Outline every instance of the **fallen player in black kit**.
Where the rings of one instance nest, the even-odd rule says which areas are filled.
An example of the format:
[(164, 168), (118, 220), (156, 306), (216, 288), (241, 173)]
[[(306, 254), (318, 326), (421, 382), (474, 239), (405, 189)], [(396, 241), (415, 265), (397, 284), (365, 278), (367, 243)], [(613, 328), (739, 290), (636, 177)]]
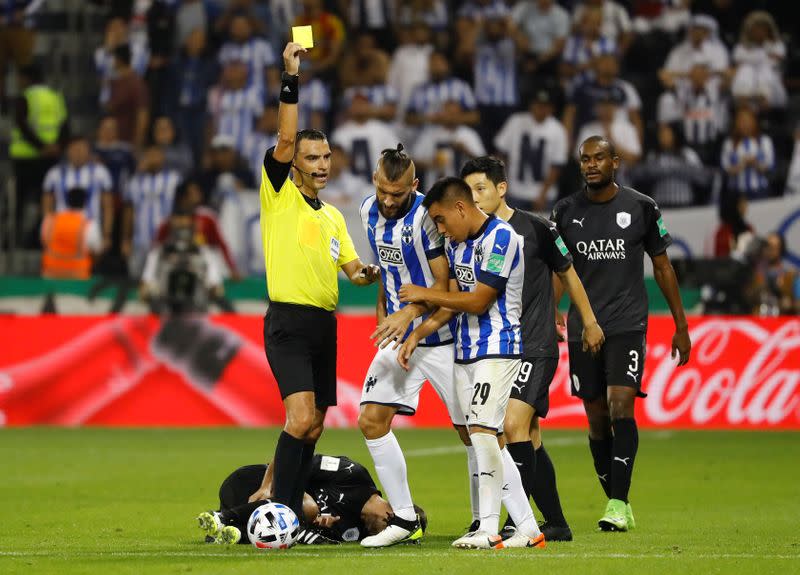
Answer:
[[(367, 469), (360, 464), (345, 456), (331, 456), (316, 454), (313, 459), (303, 502), (303, 515), (300, 519), (302, 527), (298, 537), (297, 544), (337, 544), (343, 542), (357, 542), (384, 529), (392, 513), (391, 506), (381, 495)], [(246, 533), (248, 519), (254, 510), (268, 501), (264, 500), (249, 502), (248, 498), (260, 487), (268, 469), (267, 464), (241, 466), (225, 479), (219, 489), (220, 510), (201, 513), (198, 517), (199, 526), (206, 532), (206, 541), (224, 544), (249, 543)], [(424, 532), (427, 526), (426, 515), (422, 509), (415, 506)]]

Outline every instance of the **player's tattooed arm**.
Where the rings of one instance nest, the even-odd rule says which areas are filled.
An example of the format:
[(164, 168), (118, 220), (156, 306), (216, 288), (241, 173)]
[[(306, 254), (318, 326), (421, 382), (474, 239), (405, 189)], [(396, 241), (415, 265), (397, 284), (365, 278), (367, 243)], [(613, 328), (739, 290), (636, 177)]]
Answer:
[(583, 350), (596, 354), (600, 349), (604, 341), (604, 334), (596, 319), (584, 287), (572, 265), (564, 271), (558, 273), (559, 281), (566, 289), (572, 302), (576, 307), (580, 315), (584, 327), (582, 336), (583, 344)]
[(678, 366), (683, 366), (689, 361), (691, 349), (691, 342), (688, 331), (688, 326), (676, 276), (666, 251), (651, 257), (654, 271), (654, 276), (659, 287), (667, 301), (675, 323), (676, 330), (672, 340), (672, 350), (671, 357), (675, 358), (677, 354), (679, 358)]

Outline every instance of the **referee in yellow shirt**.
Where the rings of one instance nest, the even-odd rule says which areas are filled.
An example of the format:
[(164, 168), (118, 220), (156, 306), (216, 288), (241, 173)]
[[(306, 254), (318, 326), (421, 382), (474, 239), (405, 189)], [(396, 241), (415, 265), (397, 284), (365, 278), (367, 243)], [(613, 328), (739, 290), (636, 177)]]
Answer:
[[(266, 476), (260, 488), (249, 501), (270, 498), (289, 505), (300, 519), (304, 488), (317, 441), (322, 433), (324, 416), (328, 407), (336, 404), (336, 320), (334, 312), (338, 302), (338, 269), (342, 269), (354, 284), (367, 285), (377, 280), (380, 272), (377, 266), (363, 264), (356, 253), (342, 214), (334, 207), (320, 200), (317, 193), (326, 186), (330, 165), (331, 151), (325, 134), (315, 130), (297, 131), (300, 54), (306, 51), (298, 43), (288, 43), (283, 54), (285, 70), (282, 76), (279, 110), (279, 132), (276, 146), (266, 152), (260, 192), (261, 226), (266, 264), (267, 288), (270, 304), (264, 322), (264, 337), (266, 354), (284, 402), (286, 422), (278, 440), (273, 461), (273, 491), (268, 495)], [(288, 179), (293, 167), (294, 179)]]

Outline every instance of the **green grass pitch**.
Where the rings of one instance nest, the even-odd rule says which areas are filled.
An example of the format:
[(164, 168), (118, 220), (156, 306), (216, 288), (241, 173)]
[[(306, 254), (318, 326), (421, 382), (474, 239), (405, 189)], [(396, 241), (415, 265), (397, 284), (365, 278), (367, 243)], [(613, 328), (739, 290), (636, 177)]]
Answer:
[[(552, 543), (544, 550), (462, 551), (448, 547), (469, 521), (465, 458), (454, 433), (446, 430), (401, 430), (396, 433), (407, 454), (412, 493), (429, 514), (429, 531), (422, 545), (366, 551), (354, 544), (321, 548), (300, 546), (287, 551), (263, 552), (249, 546), (225, 547), (203, 544), (194, 520), (198, 512), (215, 507), (218, 483), (237, 465), (259, 462), (273, 450), (277, 429), (134, 430), (33, 428), (0, 430), (0, 573), (40, 574), (227, 573), (387, 574), (432, 573), (552, 573), (556, 574), (637, 573), (800, 573), (800, 435), (793, 433), (698, 432), (642, 432), (632, 495), (638, 530), (625, 534), (597, 532), (596, 523), (606, 503), (594, 475), (584, 432), (545, 432), (547, 447), (556, 465), (563, 505), (576, 539), (571, 543)], [(327, 430), (317, 451), (349, 455), (371, 467), (371, 459), (357, 430)]]

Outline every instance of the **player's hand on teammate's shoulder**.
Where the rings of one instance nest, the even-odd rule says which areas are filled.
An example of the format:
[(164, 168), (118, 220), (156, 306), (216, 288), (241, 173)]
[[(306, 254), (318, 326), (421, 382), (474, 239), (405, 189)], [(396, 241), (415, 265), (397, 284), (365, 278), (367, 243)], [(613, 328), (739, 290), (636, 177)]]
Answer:
[(296, 75), (299, 73), (300, 63), (300, 54), (307, 51), (307, 50), (298, 43), (292, 42), (288, 42), (283, 53), (284, 67), (287, 74), (292, 75)]
[(384, 318), (370, 337), (374, 341), (374, 345), (383, 349), (394, 342), (394, 350), (399, 346), (406, 331), (417, 315), (413, 310), (406, 306)]
[(582, 336), (583, 342), (583, 351), (589, 351), (592, 355), (596, 355), (600, 351), (605, 339), (604, 333), (599, 325), (595, 320), (595, 322), (584, 327)]
[(409, 370), (409, 361), (411, 356), (418, 345), (419, 339), (417, 335), (412, 331), (400, 347), (397, 354), (397, 360), (401, 367), (407, 371)]
[(679, 356), (678, 366), (682, 366), (689, 362), (691, 347), (691, 342), (688, 331), (688, 327), (685, 327), (677, 329), (672, 339), (672, 351), (671, 356), (673, 359)]
[(418, 303), (423, 302), (426, 288), (412, 284), (402, 285), (398, 293), (401, 302), (408, 303)]

